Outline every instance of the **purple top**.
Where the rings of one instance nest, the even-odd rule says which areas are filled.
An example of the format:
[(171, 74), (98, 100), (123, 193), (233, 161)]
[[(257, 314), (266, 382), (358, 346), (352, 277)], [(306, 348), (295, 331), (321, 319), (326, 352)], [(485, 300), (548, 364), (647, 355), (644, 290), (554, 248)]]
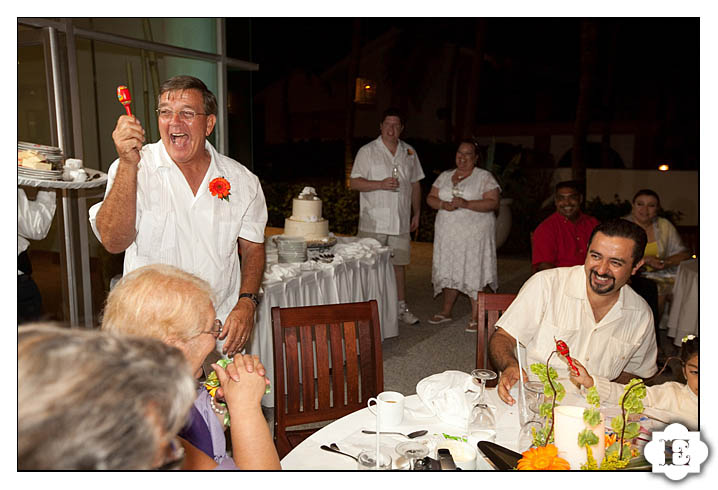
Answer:
[(214, 469), (229, 470), (238, 470), (233, 459), (226, 454), (226, 440), (224, 434), (224, 428), (215, 415), (211, 407), (209, 392), (201, 385), (198, 390), (198, 395), (191, 409), (188, 423), (178, 434), (183, 438), (213, 458), (219, 465)]

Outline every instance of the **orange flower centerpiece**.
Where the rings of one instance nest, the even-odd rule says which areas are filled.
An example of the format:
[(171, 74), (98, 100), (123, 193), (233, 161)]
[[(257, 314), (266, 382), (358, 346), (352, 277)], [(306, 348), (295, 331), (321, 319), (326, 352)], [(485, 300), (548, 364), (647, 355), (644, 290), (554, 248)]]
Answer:
[(219, 177), (212, 180), (209, 184), (209, 189), (212, 195), (224, 200), (229, 201), (230, 192), (231, 186), (229, 182), (223, 177)]
[(549, 445), (532, 448), (522, 453), (523, 458), (518, 461), (517, 470), (569, 470), (570, 466), (568, 462), (562, 458), (558, 457), (558, 449), (552, 444), (547, 444)]

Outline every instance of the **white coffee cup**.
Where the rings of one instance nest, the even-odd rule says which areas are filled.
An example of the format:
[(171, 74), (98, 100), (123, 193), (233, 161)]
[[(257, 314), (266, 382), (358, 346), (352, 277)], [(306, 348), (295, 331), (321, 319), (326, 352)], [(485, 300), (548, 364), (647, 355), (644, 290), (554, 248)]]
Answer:
[(373, 404), (378, 405), (380, 412), (380, 426), (379, 430), (394, 427), (400, 424), (403, 420), (404, 404), (405, 397), (401, 393), (390, 391), (380, 393), (376, 398), (373, 397), (368, 400), (367, 404), (369, 411), (376, 416), (376, 410)]
[(457, 467), (463, 470), (475, 470), (478, 452), (470, 443), (460, 441), (446, 440), (447, 441), (442, 441), (437, 444), (437, 449), (445, 448), (449, 450)]

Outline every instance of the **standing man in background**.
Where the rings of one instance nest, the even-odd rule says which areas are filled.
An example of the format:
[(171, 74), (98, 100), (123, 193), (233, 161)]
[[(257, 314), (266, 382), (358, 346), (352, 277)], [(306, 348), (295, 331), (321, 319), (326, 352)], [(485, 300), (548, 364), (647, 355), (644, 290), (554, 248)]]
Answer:
[(415, 324), (420, 321), (409, 309), (406, 303), (405, 270), (410, 261), (410, 233), (417, 229), (419, 225), (421, 198), (420, 180), (425, 177), (417, 154), (412, 146), (399, 139), (404, 127), (402, 117), (396, 109), (389, 108), (385, 112), (379, 127), (381, 134), (373, 141), (360, 148), (355, 159), (350, 178), (350, 188), (360, 192), (360, 212), (358, 236), (375, 238), (383, 245), (392, 247), (393, 251), (392, 259), (397, 285), (399, 319), (408, 324)]

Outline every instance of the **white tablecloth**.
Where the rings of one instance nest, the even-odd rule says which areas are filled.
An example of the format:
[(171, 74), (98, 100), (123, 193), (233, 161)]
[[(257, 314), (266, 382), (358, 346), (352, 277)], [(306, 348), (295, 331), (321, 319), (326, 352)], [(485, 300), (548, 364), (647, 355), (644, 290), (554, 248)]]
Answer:
[[(297, 446), (280, 461), (284, 470), (357, 470), (356, 462), (345, 456), (330, 453), (320, 449), (320, 445), (328, 445), (334, 442), (342, 449), (344, 443), (345, 451), (351, 454), (356, 448), (362, 429), (375, 430), (376, 425), (375, 416), (365, 408), (335, 421), (316, 432)], [(405, 434), (424, 429), (430, 431), (427, 436), (435, 434), (434, 439), (445, 434), (456, 436), (465, 435), (465, 428), (451, 425), (430, 414), (417, 395), (412, 395), (405, 398), (405, 412), (401, 425), (386, 430), (401, 432)], [(497, 434), (495, 442), (512, 450), (517, 450), (519, 430), (518, 403), (510, 406), (501, 401), (495, 389), (487, 389), (484, 400), (495, 409)], [(381, 446), (389, 450), (407, 439), (400, 436), (381, 435)], [(567, 394), (561, 404), (565, 405), (572, 404), (586, 406), (585, 400), (576, 394), (572, 394), (566, 382)], [(477, 470), (493, 470), (492, 466), (479, 454), (477, 461)], [(375, 436), (365, 434), (367, 448), (375, 447)], [(517, 385), (512, 390), (513, 397), (517, 400)], [(393, 459), (398, 456), (394, 452)]]
[[(288, 307), (357, 302), (377, 299), (382, 339), (398, 336), (398, 321), (396, 280), (390, 259), (392, 250), (388, 247), (381, 247), (376, 240), (338, 237), (338, 243), (327, 252), (335, 255), (331, 263), (308, 261), (301, 264), (267, 264), (260, 296), (261, 301), (256, 314), (254, 332), (247, 352), (258, 355), (266, 370), (268, 379), (274, 380), (273, 351), (273, 339), (271, 319), (271, 308), (275, 306)], [(263, 397), (262, 404), (268, 407), (274, 407), (274, 393)]]
[(674, 345), (680, 346), (682, 338), (689, 334), (698, 335), (698, 258), (682, 261), (679, 267), (673, 291), (673, 297), (670, 308), (667, 325), (668, 327), (668, 336), (674, 339)]

